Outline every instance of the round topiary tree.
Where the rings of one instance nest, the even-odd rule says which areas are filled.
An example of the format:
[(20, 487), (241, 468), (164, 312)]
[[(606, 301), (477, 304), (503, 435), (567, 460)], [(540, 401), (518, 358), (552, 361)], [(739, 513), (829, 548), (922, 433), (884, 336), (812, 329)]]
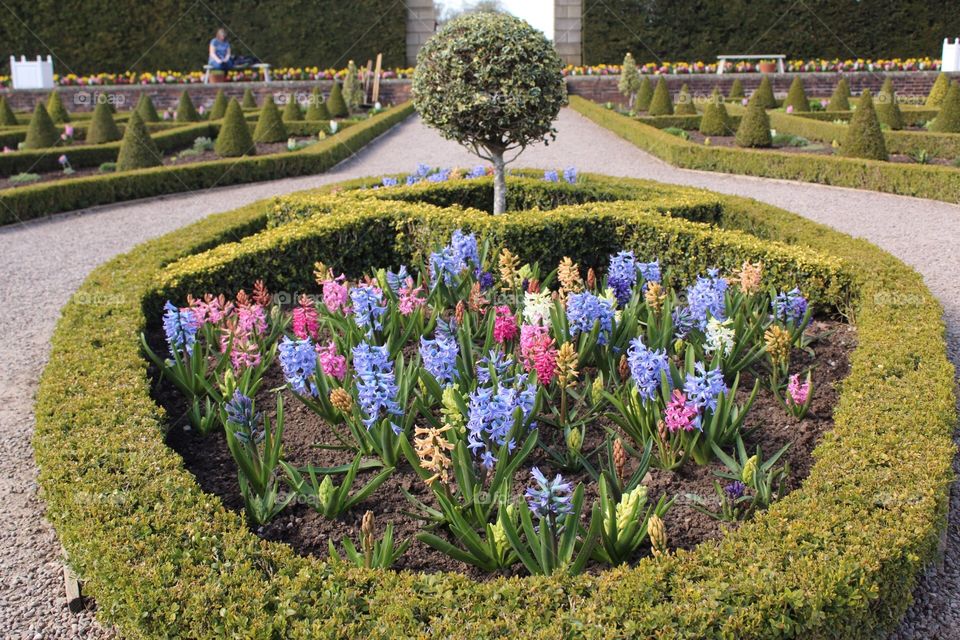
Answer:
[[(481, 12), (468, 14), (449, 22), (423, 46), (420, 52), (413, 82), (414, 103), (425, 123), (438, 129), (445, 138), (457, 141), (494, 165), (494, 214), (506, 211), (505, 165), (516, 158), (528, 145), (555, 138), (553, 122), (568, 99), (562, 73), (562, 63), (553, 45), (543, 34), (522, 20), (506, 14)], [(504, 156), (515, 151), (509, 161)]]
[(796, 76), (792, 82), (783, 106), (794, 112), (810, 112), (810, 104), (809, 99), (805, 91), (805, 87), (803, 81), (800, 76)]
[(641, 79), (634, 59), (631, 52), (626, 53), (622, 64), (620, 78), (618, 84), (618, 91), (628, 99), (628, 108), (633, 108), (637, 93), (640, 89), (641, 85)]
[(890, 130), (901, 130), (904, 126), (904, 119), (898, 104), (891, 78), (887, 78), (883, 84), (875, 103), (875, 108), (878, 119), (882, 125), (886, 125)]
[(243, 111), (239, 103), (235, 100), (230, 100), (215, 143), (215, 152), (222, 157), (237, 157), (245, 155), (255, 155), (256, 149), (249, 127), (243, 115)]
[(253, 136), (254, 142), (271, 143), (285, 141), (288, 136), (281, 114), (274, 101), (272, 96), (268, 95), (259, 114)]
[(113, 118), (113, 116), (108, 104), (100, 102), (95, 107), (86, 136), (86, 143), (91, 144), (101, 144), (120, 140), (122, 136)]
[(848, 126), (848, 130), (842, 146), (843, 155), (853, 157), (880, 160), (887, 160), (888, 156), (883, 135), (870, 91), (865, 89), (861, 96), (858, 106)]
[(930, 130), (939, 133), (960, 133), (960, 83), (954, 80), (951, 84), (941, 105), (940, 110), (936, 118), (931, 123)]
[(224, 117), (227, 109), (228, 101), (222, 89), (219, 89), (216, 94), (214, 101), (209, 112), (209, 120), (217, 120)]
[(246, 88), (244, 92), (242, 98), (241, 107), (244, 109), (254, 109), (258, 108), (256, 98), (253, 92), (250, 88)]
[(60, 138), (60, 134), (42, 102), (38, 102), (28, 126), (26, 137), (23, 144), (23, 148), (28, 149), (37, 149), (51, 147), (57, 144)]
[(648, 76), (643, 76), (636, 96), (635, 105), (635, 111), (648, 111), (653, 95), (653, 86)]
[(16, 126), (18, 123), (17, 119), (13, 111), (9, 105), (5, 97), (0, 96), (0, 126)]
[(768, 76), (764, 75), (758, 88), (751, 97), (751, 102), (755, 96), (759, 96), (759, 100), (762, 107), (766, 109), (771, 109), (776, 108), (778, 104), (774, 95), (772, 84)]
[(940, 73), (936, 79), (927, 97), (925, 104), (926, 108), (939, 108), (945, 98), (951, 84), (949, 76), (944, 73)]
[(149, 95), (142, 93), (135, 108), (136, 111), (144, 122), (159, 122), (160, 118)]
[(678, 95), (677, 102), (674, 111), (676, 115), (697, 115), (697, 110), (687, 84), (684, 82)]
[(152, 139), (142, 118), (138, 112), (134, 112), (127, 122), (117, 159), (117, 171), (124, 171), (152, 167), (162, 164), (160, 152)]
[(833, 90), (828, 106), (826, 111), (851, 111), (849, 99), (851, 94), (849, 84), (846, 78), (841, 78)]
[(343, 85), (343, 96), (349, 110), (356, 110), (364, 103), (364, 94), (356, 64), (353, 60), (349, 60), (346, 74)]
[(725, 106), (723, 97), (718, 88), (715, 88), (710, 98), (705, 107), (699, 129), (700, 133), (706, 136), (726, 136), (731, 134), (733, 130), (729, 116)]
[(187, 91), (182, 91), (177, 108), (176, 119), (177, 122), (195, 122), (201, 120), (200, 116), (191, 100)]
[(341, 118), (349, 115), (349, 110), (343, 96), (342, 91), (338, 82), (334, 80), (329, 96), (326, 102), (328, 110), (333, 118)]
[(666, 82), (663, 76), (660, 76), (656, 85), (650, 105), (648, 109), (648, 115), (652, 116), (673, 115), (674, 111), (674, 105)]
[(50, 118), (56, 123), (66, 123), (70, 122), (70, 116), (63, 103), (60, 93), (57, 91), (52, 91), (49, 96), (46, 107)]
[(746, 97), (740, 78), (735, 78), (731, 86), (728, 96), (729, 99), (739, 101)]
[(751, 98), (736, 133), (735, 141), (738, 146), (756, 148), (771, 147), (772, 140), (769, 117), (763, 102), (763, 96), (758, 90)]
[(304, 118), (308, 121), (320, 122), (331, 120), (331, 115), (322, 97), (319, 87), (315, 87), (311, 95), (308, 107)]
[(284, 109), (282, 113), (282, 122), (298, 121), (303, 119), (304, 115), (297, 101), (295, 96), (291, 94), (286, 96)]

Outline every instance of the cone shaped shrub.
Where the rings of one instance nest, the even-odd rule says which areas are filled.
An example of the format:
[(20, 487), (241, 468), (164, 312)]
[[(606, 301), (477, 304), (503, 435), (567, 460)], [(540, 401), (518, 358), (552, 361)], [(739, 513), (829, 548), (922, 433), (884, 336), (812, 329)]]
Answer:
[(950, 78), (944, 73), (940, 73), (930, 91), (926, 100), (925, 106), (929, 108), (937, 108), (941, 106), (945, 98), (950, 86)]
[[(227, 107), (225, 116), (215, 143), (215, 152), (222, 157), (237, 157), (245, 155), (254, 155), (256, 151), (255, 145), (241, 107), (237, 100), (230, 100)], [(276, 117), (279, 121), (279, 113)]]
[(244, 92), (242, 99), (241, 105), (243, 109), (256, 109), (258, 106), (256, 99), (251, 89), (247, 88)]
[(751, 97), (751, 102), (754, 97), (759, 96), (759, 101), (762, 107), (766, 109), (772, 109), (777, 107), (778, 105), (773, 92), (772, 84), (768, 76), (764, 75), (758, 88)]
[(156, 166), (162, 164), (159, 150), (151, 137), (139, 112), (134, 112), (130, 117), (126, 125), (117, 160), (117, 172)]
[(227, 109), (228, 101), (222, 89), (217, 91), (214, 101), (209, 113), (209, 120), (217, 120), (224, 117)]
[(875, 109), (879, 122), (893, 130), (901, 130), (904, 126), (904, 121), (902, 113), (897, 102), (896, 96), (891, 79), (887, 77), (883, 85), (875, 103)]
[(727, 110), (725, 106), (723, 97), (719, 90), (715, 87), (714, 91), (706, 105), (702, 116), (699, 130), (702, 135), (709, 136), (726, 136), (731, 135), (733, 131)]
[(49, 95), (46, 107), (49, 115), (54, 123), (65, 123), (70, 122), (70, 117), (62, 101), (61, 95), (58, 91), (54, 91)]
[(0, 126), (16, 126), (18, 122), (14, 113), (10, 107), (5, 97), (0, 96)]
[(641, 79), (634, 59), (632, 53), (628, 52), (623, 60), (618, 87), (619, 92), (628, 99), (628, 106), (632, 108), (634, 104), (638, 90), (640, 89)]
[(636, 97), (635, 104), (635, 111), (648, 111), (653, 97), (653, 86), (648, 76), (644, 76), (641, 81)]
[(846, 78), (841, 78), (835, 87), (831, 96), (827, 109), (827, 111), (847, 111), (851, 110), (849, 101), (850, 95), (850, 91), (849, 84)]
[(140, 116), (143, 122), (159, 122), (160, 118), (149, 95), (145, 93), (141, 94), (137, 104), (135, 110)]
[(327, 102), (326, 102), (328, 110), (333, 118), (339, 118), (348, 116), (349, 112), (338, 81), (334, 80)]
[(849, 124), (846, 136), (843, 142), (842, 151), (845, 156), (879, 160), (887, 160), (888, 156), (883, 135), (870, 91), (864, 90), (856, 110)]
[(304, 120), (304, 115), (298, 103), (293, 95), (286, 96), (286, 101), (284, 109), (282, 113), (282, 119), (284, 122)]
[(267, 96), (261, 109), (259, 115), (253, 135), (254, 142), (269, 143), (285, 141), (288, 136), (281, 114), (274, 101), (272, 96)]
[(803, 81), (800, 76), (796, 76), (792, 82), (786, 99), (784, 105), (785, 108), (792, 108), (791, 111), (796, 112), (810, 112), (810, 106), (809, 99), (805, 91), (805, 87)]
[(343, 84), (343, 95), (346, 103), (350, 110), (355, 110), (363, 104), (364, 100), (364, 94), (359, 75), (358, 70), (354, 61), (350, 60), (348, 64), (347, 72)]
[(658, 80), (648, 111), (649, 116), (673, 115), (674, 111), (674, 106), (665, 79), (661, 76)]
[(930, 130), (940, 133), (960, 133), (960, 83), (954, 80), (951, 84), (942, 103), (938, 114), (931, 124)]
[(677, 115), (697, 115), (697, 110), (687, 84), (683, 84), (679, 93), (674, 113)]
[(191, 100), (187, 91), (183, 91), (180, 97), (177, 109), (176, 120), (178, 122), (195, 122), (201, 120), (200, 116)]
[(32, 117), (29, 123), (23, 147), (26, 149), (37, 149), (50, 147), (55, 145), (59, 140), (59, 132), (49, 115), (45, 107), (42, 102), (38, 102), (36, 106)]
[(330, 121), (331, 115), (322, 97), (319, 88), (315, 88), (311, 95), (310, 102), (305, 115), (305, 119), (309, 121)]
[(740, 100), (746, 97), (742, 84), (739, 78), (735, 78), (731, 86), (728, 96), (731, 100)]
[(749, 102), (736, 133), (736, 145), (743, 147), (751, 147), (755, 148), (770, 147), (772, 143), (769, 118), (763, 103), (763, 95), (756, 91)]
[(86, 143), (91, 144), (101, 144), (120, 140), (122, 136), (114, 120), (109, 107), (106, 103), (100, 102), (95, 107), (86, 136)]

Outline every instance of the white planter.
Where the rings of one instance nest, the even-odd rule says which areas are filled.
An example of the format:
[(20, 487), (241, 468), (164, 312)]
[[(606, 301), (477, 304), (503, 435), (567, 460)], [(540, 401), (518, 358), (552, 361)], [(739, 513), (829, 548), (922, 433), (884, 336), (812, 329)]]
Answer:
[(44, 61), (39, 55), (35, 61), (28, 61), (23, 55), (18, 62), (15, 56), (10, 56), (10, 65), (13, 89), (54, 89), (52, 57), (48, 55)]

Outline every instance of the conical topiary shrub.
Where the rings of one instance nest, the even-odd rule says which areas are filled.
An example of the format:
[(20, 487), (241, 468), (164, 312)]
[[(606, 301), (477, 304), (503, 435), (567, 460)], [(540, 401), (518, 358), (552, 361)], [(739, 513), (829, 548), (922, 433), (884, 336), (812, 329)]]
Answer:
[(15, 126), (19, 124), (14, 113), (4, 96), (0, 96), (0, 126)]
[(714, 91), (706, 105), (702, 116), (699, 130), (702, 135), (709, 136), (730, 136), (733, 131), (729, 116), (725, 106), (723, 97), (719, 90), (715, 87)]
[(850, 123), (842, 147), (843, 154), (850, 157), (864, 158), (878, 160), (887, 160), (888, 156), (882, 131), (876, 113), (870, 91), (864, 90)]
[(86, 136), (86, 144), (101, 144), (118, 140), (122, 137), (120, 132), (114, 120), (109, 107), (106, 103), (101, 102), (95, 107)]
[(764, 106), (762, 93), (755, 92), (749, 102), (736, 133), (735, 141), (738, 146), (756, 148), (771, 147), (772, 141), (769, 117)]
[(944, 73), (940, 73), (936, 79), (925, 102), (926, 108), (938, 108), (943, 103), (950, 86), (950, 78)]
[(627, 52), (623, 61), (621, 68), (620, 78), (618, 82), (618, 91), (628, 99), (628, 108), (633, 108), (636, 99), (636, 95), (641, 85), (641, 79), (634, 59), (631, 52)]
[(70, 116), (63, 103), (60, 93), (58, 91), (54, 91), (49, 95), (46, 107), (49, 115), (54, 123), (66, 123), (70, 122)]
[(140, 115), (143, 122), (159, 122), (160, 118), (149, 95), (142, 93), (134, 110)]
[(209, 112), (209, 120), (217, 120), (224, 117), (227, 109), (228, 101), (222, 89), (217, 91), (214, 101)]
[(326, 102), (328, 110), (333, 118), (339, 118), (348, 116), (349, 112), (339, 84), (335, 79), (334, 81), (329, 96)]
[(364, 93), (356, 64), (353, 60), (349, 60), (346, 74), (343, 85), (343, 96), (349, 110), (356, 110), (364, 103)]
[(850, 91), (849, 84), (846, 78), (841, 78), (835, 87), (831, 96), (827, 109), (827, 111), (847, 111), (851, 110), (849, 101), (850, 95)]
[(643, 76), (636, 96), (635, 105), (635, 110), (644, 112), (649, 110), (653, 95), (653, 86), (648, 76)]
[(697, 111), (693, 98), (686, 83), (682, 85), (682, 86), (678, 96), (674, 111), (675, 115), (696, 115)]
[(810, 104), (809, 99), (805, 91), (805, 87), (803, 81), (800, 76), (796, 76), (792, 82), (786, 99), (784, 103), (785, 108), (793, 112), (810, 112)]
[(244, 92), (242, 99), (241, 105), (243, 109), (254, 109), (258, 108), (258, 105), (255, 96), (250, 88), (246, 88)]
[(139, 112), (134, 112), (127, 121), (117, 160), (117, 172), (156, 166), (162, 164), (159, 150), (151, 137)]
[(282, 120), (286, 122), (303, 120), (304, 115), (298, 103), (293, 95), (287, 95), (286, 100), (285, 107), (282, 113)]
[(201, 120), (200, 116), (191, 100), (187, 91), (182, 91), (177, 108), (176, 121), (179, 122), (195, 122)]
[(49, 115), (42, 102), (38, 102), (28, 126), (26, 137), (23, 146), (26, 149), (40, 149), (54, 146), (59, 140), (59, 132)]
[(942, 103), (938, 114), (931, 124), (930, 130), (939, 133), (960, 133), (960, 83), (954, 80), (951, 84)]
[(897, 102), (896, 96), (891, 79), (887, 78), (883, 84), (881, 90), (875, 103), (875, 109), (879, 122), (892, 130), (901, 130), (904, 126), (904, 118)]
[(729, 99), (734, 100), (741, 100), (746, 97), (742, 84), (739, 78), (735, 78), (732, 84), (728, 95)]
[(766, 109), (771, 109), (776, 108), (778, 104), (775, 98), (771, 82), (768, 76), (764, 75), (758, 88), (751, 97), (751, 102), (754, 97), (759, 96), (759, 102), (762, 107)]
[(285, 141), (288, 136), (280, 113), (271, 95), (267, 96), (261, 109), (259, 115), (253, 135), (253, 141), (263, 143), (271, 143)]
[(665, 79), (661, 76), (658, 81), (654, 91), (648, 111), (649, 116), (673, 115), (674, 111), (674, 107)]
[(249, 127), (244, 117), (240, 104), (235, 100), (230, 100), (215, 143), (215, 152), (222, 157), (237, 157), (245, 155), (255, 155), (256, 149)]
[(315, 122), (328, 121), (332, 118), (329, 112), (318, 87), (316, 87), (312, 92), (307, 110), (305, 116), (306, 120)]

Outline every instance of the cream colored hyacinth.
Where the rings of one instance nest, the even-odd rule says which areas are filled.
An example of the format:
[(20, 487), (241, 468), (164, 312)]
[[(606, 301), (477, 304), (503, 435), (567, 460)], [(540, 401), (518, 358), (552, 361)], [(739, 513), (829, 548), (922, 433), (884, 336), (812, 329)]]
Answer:
[(616, 508), (616, 524), (618, 533), (622, 533), (632, 521), (636, 519), (640, 511), (644, 508), (647, 498), (648, 491), (646, 486), (641, 485), (623, 495)]
[(733, 322), (731, 318), (721, 322), (715, 318), (709, 318), (705, 332), (706, 340), (704, 346), (705, 353), (712, 354), (718, 353), (722, 356), (727, 356), (732, 352), (734, 345), (735, 332), (733, 328)]

